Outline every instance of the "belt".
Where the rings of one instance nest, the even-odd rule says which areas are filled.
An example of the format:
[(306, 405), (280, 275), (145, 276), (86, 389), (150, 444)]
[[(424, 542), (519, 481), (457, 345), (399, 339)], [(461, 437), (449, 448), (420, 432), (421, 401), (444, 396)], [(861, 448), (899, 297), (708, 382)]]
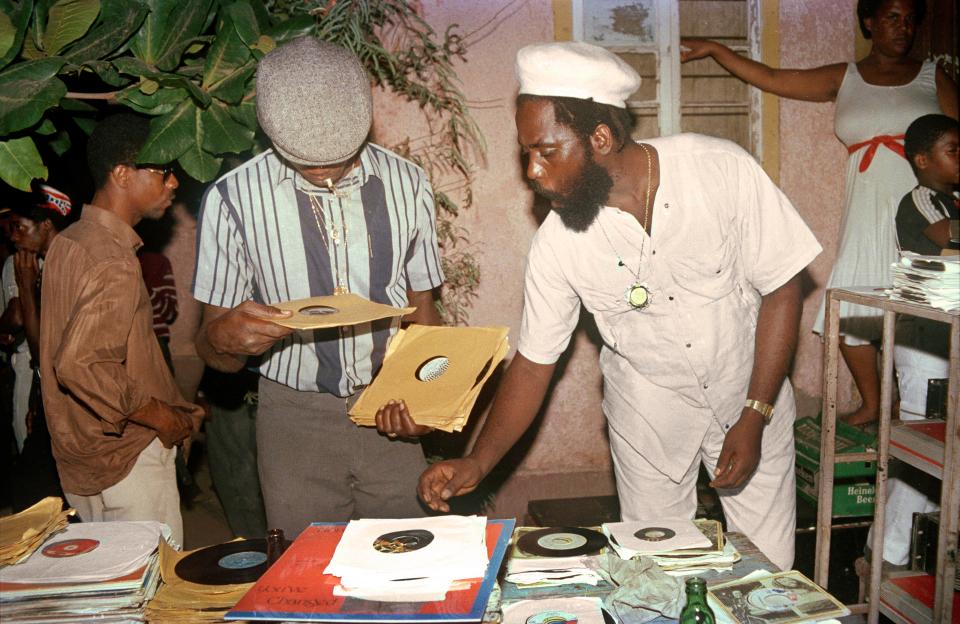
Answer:
[(848, 147), (848, 153), (852, 154), (864, 147), (868, 147), (859, 165), (859, 172), (863, 173), (868, 169), (879, 147), (883, 145), (900, 156), (906, 159), (905, 151), (902, 142), (905, 136), (902, 134), (898, 135), (878, 135), (869, 140), (852, 145)]

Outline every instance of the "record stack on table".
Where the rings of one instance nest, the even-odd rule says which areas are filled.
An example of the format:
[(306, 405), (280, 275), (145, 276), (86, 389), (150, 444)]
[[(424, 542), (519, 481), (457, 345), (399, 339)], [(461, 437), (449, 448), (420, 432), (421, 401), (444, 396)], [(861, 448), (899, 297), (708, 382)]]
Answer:
[(682, 519), (658, 519), (646, 521), (611, 523), (604, 524), (602, 529), (609, 538), (611, 546), (622, 559), (630, 559), (641, 556), (651, 557), (667, 574), (682, 576), (708, 570), (729, 570), (740, 558), (739, 552), (723, 538), (722, 527), (718, 521), (703, 519), (690, 520)]
[(507, 327), (442, 327), (413, 325), (394, 336), (386, 352), (383, 366), (371, 385), (366, 388), (349, 412), (351, 419), (361, 426), (375, 426), (375, 416), (378, 409), (391, 400), (405, 400), (411, 417), (418, 424), (449, 432), (462, 431), (483, 386), (509, 351)]
[(602, 582), (602, 577), (595, 571), (598, 565), (595, 561), (598, 555), (603, 553), (608, 544), (607, 538), (595, 529), (575, 527), (551, 527), (541, 529), (523, 528), (517, 529), (515, 543), (507, 566), (506, 581), (514, 584), (522, 590), (580, 584), (596, 586)]
[(62, 498), (56, 497), (46, 497), (29, 508), (16, 514), (0, 518), (0, 567), (15, 564), (27, 558), (46, 540), (52, 535), (67, 528), (69, 516), (75, 514), (73, 509), (63, 510)]
[(352, 521), (348, 524), (324, 573), (339, 577), (339, 584), (334, 590), (333, 595), (371, 600), (398, 602), (423, 602), (444, 600), (448, 591), (455, 591), (468, 587), (471, 581), (484, 577), (487, 571), (488, 557), (485, 539), (487, 522), (485, 517), (452, 515), (412, 519), (365, 519)]
[(926, 256), (905, 252), (897, 263), (892, 264), (893, 286), (887, 292), (893, 300), (924, 304), (946, 311), (957, 310), (960, 306), (960, 257)]
[(153, 599), (147, 604), (146, 615), (150, 624), (222, 622), (224, 616), (244, 595), (267, 568), (266, 541), (262, 539), (248, 540), (239, 540), (183, 553), (178, 552), (165, 543), (160, 545), (160, 565), (163, 583)]
[(17, 565), (0, 569), (0, 611), (3, 615), (3, 622), (114, 622), (143, 621), (145, 603), (154, 595), (160, 579), (157, 551), (159, 542), (168, 538), (170, 531), (166, 525), (150, 521), (134, 522), (71, 523), (63, 532), (50, 538), (26, 560)]

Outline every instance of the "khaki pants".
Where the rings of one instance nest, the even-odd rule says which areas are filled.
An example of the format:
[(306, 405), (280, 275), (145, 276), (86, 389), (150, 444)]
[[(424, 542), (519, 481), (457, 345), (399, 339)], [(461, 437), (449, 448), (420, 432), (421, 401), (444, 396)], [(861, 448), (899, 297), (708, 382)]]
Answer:
[(179, 545), (183, 545), (183, 526), (176, 480), (175, 466), (176, 448), (166, 449), (156, 437), (140, 454), (131, 472), (118, 483), (94, 495), (86, 496), (65, 492), (68, 503), (75, 509), (82, 520), (88, 522), (115, 521), (136, 521), (151, 520), (165, 523), (170, 526), (173, 540)]

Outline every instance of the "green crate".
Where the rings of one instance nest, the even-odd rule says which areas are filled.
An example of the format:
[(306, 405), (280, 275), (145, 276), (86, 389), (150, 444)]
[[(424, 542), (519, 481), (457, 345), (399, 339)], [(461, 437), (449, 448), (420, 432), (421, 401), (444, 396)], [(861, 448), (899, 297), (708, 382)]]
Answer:
[[(834, 464), (834, 480), (832, 517), (847, 517), (873, 515), (874, 507), (876, 463), (872, 462), (838, 463)], [(818, 499), (818, 490), (816, 476), (820, 468), (820, 434), (821, 430), (819, 417), (809, 417), (798, 420), (795, 424), (797, 492), (800, 497), (815, 505)], [(876, 448), (876, 437), (861, 430), (838, 421), (836, 433), (836, 454), (867, 452)]]

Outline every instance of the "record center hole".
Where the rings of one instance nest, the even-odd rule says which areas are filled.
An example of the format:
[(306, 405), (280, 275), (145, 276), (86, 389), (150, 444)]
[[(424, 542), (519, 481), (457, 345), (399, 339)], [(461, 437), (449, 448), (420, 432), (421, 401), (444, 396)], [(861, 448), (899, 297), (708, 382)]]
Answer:
[(339, 312), (338, 309), (330, 306), (320, 305), (310, 305), (299, 309), (298, 313), (311, 316), (321, 316), (333, 314)]
[(449, 366), (449, 359), (445, 356), (435, 356), (428, 359), (419, 365), (415, 373), (416, 378), (420, 381), (425, 382), (429, 382), (437, 379), (443, 375), (447, 370)]

